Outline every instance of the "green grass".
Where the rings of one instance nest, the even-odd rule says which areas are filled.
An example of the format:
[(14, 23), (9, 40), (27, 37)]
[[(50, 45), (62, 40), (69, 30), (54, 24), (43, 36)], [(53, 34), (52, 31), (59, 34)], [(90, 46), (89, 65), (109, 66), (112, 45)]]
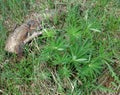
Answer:
[[(82, 0), (76, 3), (77, 0), (72, 0), (68, 2), (63, 0), (62, 3), (66, 2), (65, 4), (67, 12), (66, 14), (60, 15), (54, 19), (50, 26), (54, 26), (55, 28), (52, 27), (46, 30), (41, 37), (37, 38), (30, 43), (26, 45), (24, 51), (26, 58), (19, 62), (15, 62), (16, 57), (12, 56), (12, 60), (6, 61), (10, 59), (6, 54), (4, 50), (4, 46), (7, 36), (8, 28), (5, 27), (3, 22), (8, 18), (7, 13), (11, 12), (9, 20), (15, 20), (17, 24), (21, 20), (25, 21), (24, 17), (28, 14), (32, 6), (26, 6), (33, 3), (38, 7), (33, 10), (39, 12), (39, 8), (37, 4), (31, 0), (27, 0), (24, 2), (16, 0), (7, 0), (10, 2), (5, 2), (1, 0), (1, 14), (4, 19), (1, 19), (0, 27), (1, 33), (0, 52), (1, 50), (0, 59), (0, 71), (1, 71), (0, 75), (1, 79), (0, 84), (0, 92), (4, 95), (8, 94), (10, 95), (14, 94), (19, 95), (27, 94), (28, 95), (32, 93), (38, 95), (38, 94), (47, 95), (54, 95), (59, 93), (62, 95), (93, 95), (93, 93), (113, 93), (118, 91), (112, 89), (114, 88), (119, 89), (120, 83), (120, 70), (119, 72), (120, 64), (120, 56), (119, 58), (120, 50), (120, 25), (119, 27), (120, 19), (119, 14), (116, 12), (120, 10), (119, 7), (119, 2), (112, 0), (96, 0), (86, 1), (83, 5), (81, 4)], [(44, 10), (46, 6), (49, 8), (54, 8), (54, 4), (51, 0), (49, 0), (44, 2), (40, 1), (46, 5), (42, 5)], [(105, 84), (113, 85), (110, 87)], [(20, 2), (19, 6), (16, 5)], [(107, 81), (103, 80), (107, 78)], [(59, 1), (57, 4), (59, 5)], [(94, 95), (100, 95), (96, 94)]]
[(22, 20), (23, 22), (23, 20), (25, 16), (28, 12), (29, 9), (30, 11), (31, 7), (30, 8), (31, 4), (35, 3), (34, 2), (34, 0), (24, 0), (26, 1), (20, 0), (0, 0), (0, 8), (1, 6), (0, 12), (3, 18), (3, 19), (7, 19), (8, 18), (15, 21), (20, 23)]

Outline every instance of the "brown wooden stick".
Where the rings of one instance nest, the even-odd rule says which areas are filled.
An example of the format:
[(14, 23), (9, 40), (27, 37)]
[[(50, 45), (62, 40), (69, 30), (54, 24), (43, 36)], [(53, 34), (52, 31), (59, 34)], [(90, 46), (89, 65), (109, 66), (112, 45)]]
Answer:
[(32, 39), (41, 35), (43, 33), (41, 32), (34, 32), (32, 35), (23, 41), (23, 44), (25, 44), (32, 40)]

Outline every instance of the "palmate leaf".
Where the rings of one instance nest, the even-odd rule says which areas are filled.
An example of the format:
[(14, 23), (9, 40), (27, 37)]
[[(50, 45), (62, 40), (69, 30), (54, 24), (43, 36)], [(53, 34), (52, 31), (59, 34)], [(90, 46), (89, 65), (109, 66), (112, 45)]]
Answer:
[(80, 27), (75, 26), (71, 26), (71, 25), (66, 29), (68, 30), (66, 30), (68, 35), (71, 37), (72, 37), (71, 40), (73, 37), (78, 38), (80, 35)]
[(43, 37), (52, 38), (55, 36), (56, 32), (55, 30), (51, 28), (52, 29), (44, 29), (43, 32), (44, 30)]
[(78, 62), (84, 62), (89, 60), (85, 58), (81, 58), (79, 59), (73, 59), (73, 61)]
[(61, 54), (55, 53), (57, 54), (54, 54), (53, 58), (54, 58), (52, 62), (54, 66), (55, 65), (63, 65), (70, 64), (71, 59), (70, 58), (68, 55), (69, 54)]
[(82, 41), (81, 39), (79, 40), (75, 43), (70, 46), (70, 53), (72, 60), (72, 62), (76, 64), (77, 63), (83, 63), (89, 61), (89, 58), (91, 54), (92, 50), (92, 44), (89, 39), (88, 39), (84, 41)]
[(65, 42), (67, 41), (62, 38), (64, 37), (61, 37), (56, 39), (53, 38), (50, 42), (49, 40), (49, 45), (47, 47), (51, 50), (63, 51), (64, 50), (69, 46), (69, 43)]
[(82, 66), (81, 70), (79, 70), (80, 77), (89, 77), (93, 78), (97, 76), (100, 72), (103, 67), (103, 65), (102, 67), (103, 62), (99, 60), (98, 60), (94, 62), (92, 62), (92, 61), (88, 63), (87, 64)]
[(93, 28), (90, 28), (91, 31), (96, 32), (101, 32), (101, 30)]

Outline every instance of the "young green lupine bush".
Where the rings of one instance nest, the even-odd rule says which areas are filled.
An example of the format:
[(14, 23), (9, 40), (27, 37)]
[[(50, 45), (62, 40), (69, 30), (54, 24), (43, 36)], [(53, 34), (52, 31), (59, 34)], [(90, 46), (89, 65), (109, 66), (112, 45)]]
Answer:
[[(81, 82), (80, 86), (76, 84), (75, 89), (79, 89), (78, 88), (81, 90), (82, 94), (88, 95), (94, 89), (98, 86), (97, 81), (96, 81), (98, 76), (100, 75), (102, 70), (104, 69), (106, 59), (107, 60), (109, 60), (109, 54), (106, 52), (104, 47), (101, 42), (97, 43), (98, 42), (94, 41), (94, 34), (95, 36), (97, 30), (98, 35), (101, 33), (100, 30), (102, 28), (100, 25), (101, 23), (96, 18), (92, 18), (92, 20), (95, 19), (94, 22), (88, 20), (88, 22), (85, 21), (87, 20), (83, 20), (78, 13), (77, 6), (71, 8), (66, 19), (66, 23), (67, 23), (65, 28), (64, 34), (57, 37), (48, 38), (48, 39), (46, 42), (47, 45), (43, 46), (45, 47), (41, 52), (41, 59), (44, 59), (41, 61), (45, 61), (49, 65), (54, 68), (56, 65), (56, 70), (61, 80), (68, 78), (69, 79), (75, 81), (75, 75)], [(92, 27), (96, 25), (97, 25), (98, 23), (98, 27)], [(67, 90), (68, 92), (70, 91), (68, 90)], [(91, 27), (90, 25), (91, 23)]]

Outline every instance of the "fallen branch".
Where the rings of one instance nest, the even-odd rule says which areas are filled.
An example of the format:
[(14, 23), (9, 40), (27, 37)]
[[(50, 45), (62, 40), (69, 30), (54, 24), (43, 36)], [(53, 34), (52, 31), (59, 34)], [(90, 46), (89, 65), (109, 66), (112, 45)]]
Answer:
[(41, 32), (34, 32), (32, 35), (23, 41), (23, 44), (25, 44), (32, 40), (33, 38), (37, 37), (43, 33)]

